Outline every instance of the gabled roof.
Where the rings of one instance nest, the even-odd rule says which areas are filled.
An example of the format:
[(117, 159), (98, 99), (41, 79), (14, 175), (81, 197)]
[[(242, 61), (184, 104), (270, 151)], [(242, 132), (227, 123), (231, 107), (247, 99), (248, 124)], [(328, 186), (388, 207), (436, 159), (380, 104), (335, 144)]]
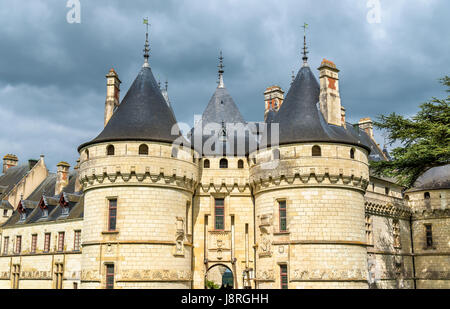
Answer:
[(30, 166), (28, 165), (20, 165), (22, 166), (11, 167), (2, 175), (0, 175), (0, 187), (1, 185), (2, 189), (0, 192), (0, 199), (2, 195), (3, 196), (7, 195), (14, 187), (14, 186), (22, 180), (30, 170)]
[(121, 103), (102, 132), (93, 140), (78, 147), (79, 152), (83, 147), (97, 143), (119, 141), (151, 141), (171, 143), (180, 136), (178, 135), (171, 135), (172, 129), (176, 124), (176, 120), (161, 92), (150, 67), (144, 66), (141, 70)]
[[(325, 120), (319, 108), (319, 101), (320, 89), (319, 84), (309, 66), (306, 65), (301, 68), (292, 84), (290, 89), (279, 111), (273, 117), (272, 123), (279, 123), (279, 145), (288, 144), (310, 142), (322, 142), (341, 143), (359, 146), (367, 148), (361, 141), (357, 139), (343, 127), (328, 124)], [(271, 130), (267, 130), (266, 137), (270, 144)]]

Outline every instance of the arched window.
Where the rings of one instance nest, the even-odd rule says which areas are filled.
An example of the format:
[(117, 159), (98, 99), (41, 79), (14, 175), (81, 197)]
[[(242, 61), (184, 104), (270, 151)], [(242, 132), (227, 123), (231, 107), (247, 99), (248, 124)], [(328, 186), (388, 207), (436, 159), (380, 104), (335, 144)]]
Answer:
[(210, 162), (207, 158), (205, 161), (204, 159), (204, 168), (210, 168)]
[(221, 169), (225, 169), (228, 168), (228, 163), (227, 159), (221, 159), (220, 162), (220, 167)]
[(280, 158), (280, 150), (278, 149), (274, 149), (273, 152), (273, 160), (279, 160)]
[(86, 150), (85, 153), (86, 160), (89, 160), (89, 150)]
[(429, 192), (425, 192), (424, 195), (425, 205), (427, 209), (431, 209), (431, 196)]
[(355, 150), (353, 147), (350, 151), (350, 157), (351, 159), (355, 159)]
[(149, 153), (149, 149), (147, 145), (145, 144), (143, 144), (139, 146), (139, 155), (148, 155)]
[(321, 152), (321, 148), (320, 147), (316, 145), (316, 147), (315, 145), (312, 149), (312, 156), (314, 157), (318, 157), (322, 156)]
[(171, 153), (172, 158), (177, 158), (178, 156), (178, 148), (174, 148), (176, 147), (172, 148), (172, 155)]
[(244, 167), (244, 161), (243, 160), (239, 160), (238, 163), (238, 167), (239, 169), (243, 169)]
[(113, 145), (108, 145), (107, 148), (107, 155), (110, 156), (114, 156), (115, 154), (115, 149)]

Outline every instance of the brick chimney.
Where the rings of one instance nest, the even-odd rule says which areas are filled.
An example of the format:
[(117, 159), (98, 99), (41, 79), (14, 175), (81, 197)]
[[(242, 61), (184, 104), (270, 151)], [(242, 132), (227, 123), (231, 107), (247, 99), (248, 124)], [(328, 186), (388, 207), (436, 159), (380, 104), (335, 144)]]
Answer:
[(364, 118), (360, 120), (358, 124), (359, 128), (364, 131), (373, 139), (374, 139), (373, 126), (373, 121), (370, 119), (372, 118)]
[(59, 195), (68, 184), (69, 182), (69, 173), (70, 165), (66, 162), (61, 162), (57, 164), (57, 176), (55, 188), (55, 195)]
[(115, 110), (120, 104), (120, 86), (121, 82), (118, 77), (118, 75), (113, 68), (112, 68), (106, 76), (107, 82), (107, 92), (105, 104), (104, 126), (106, 126), (113, 114)]
[(284, 92), (281, 87), (277, 86), (273, 86), (267, 88), (264, 93), (265, 103), (265, 110), (264, 119), (266, 120), (268, 112), (272, 109), (273, 110), (277, 112), (281, 107), (283, 103), (284, 99)]
[(320, 109), (326, 121), (330, 124), (338, 126), (341, 126), (345, 125), (345, 120), (343, 123), (343, 112), (341, 104), (339, 85), (339, 71), (336, 66), (333, 62), (325, 59), (323, 59), (321, 65), (318, 69), (320, 72)]
[(10, 154), (8, 154), (3, 157), (3, 168), (2, 172), (5, 173), (10, 167), (14, 167), (18, 165), (18, 159), (16, 155)]

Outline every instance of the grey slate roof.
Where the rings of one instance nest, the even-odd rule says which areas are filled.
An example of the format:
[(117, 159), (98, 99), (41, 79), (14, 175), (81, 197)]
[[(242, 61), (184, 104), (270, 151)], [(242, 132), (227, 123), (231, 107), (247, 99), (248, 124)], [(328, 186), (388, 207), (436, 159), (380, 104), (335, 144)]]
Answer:
[(369, 160), (372, 161), (384, 161), (386, 160), (384, 156), (383, 157), (383, 152), (373, 139), (363, 130), (361, 130), (357, 124), (352, 124), (347, 122), (346, 125), (346, 129), (354, 138), (358, 140), (368, 148), (370, 149)]
[(412, 188), (408, 191), (410, 192), (428, 190), (446, 189), (450, 189), (450, 164), (434, 167), (424, 172), (415, 182)]
[[(190, 133), (190, 141), (193, 148), (203, 155), (210, 156), (220, 155), (237, 156), (245, 156), (249, 151), (249, 140), (253, 139), (256, 146), (256, 139), (247, 127), (247, 124), (234, 101), (226, 88), (221, 86), (217, 87), (204, 112), (201, 121), (194, 126)], [(211, 150), (210, 144), (216, 144)]]
[(106, 126), (102, 132), (93, 140), (80, 146), (78, 150), (86, 146), (97, 143), (106, 142), (130, 140), (145, 141), (152, 141), (172, 143), (180, 135), (171, 135), (171, 128), (176, 124), (176, 120), (161, 92), (149, 66), (142, 68), (126, 95)]
[[(6, 221), (2, 227), (9, 227), (18, 224), (20, 225), (41, 222), (49, 222), (67, 219), (79, 219), (83, 218), (84, 210), (84, 197), (82, 192), (74, 192), (76, 178), (77, 176), (77, 172), (73, 171), (69, 175), (69, 184), (65, 187), (60, 195), (55, 196), (56, 174), (50, 174), (35, 190), (27, 199), (20, 202), (26, 213), (26, 220), (23, 222), (20, 221), (20, 215), (18, 210), (14, 211), (12, 216)], [(64, 216), (62, 209), (63, 207), (60, 203), (61, 196), (64, 198), (65, 206), (69, 208), (69, 214)], [(48, 210), (48, 216), (43, 218), (43, 211), (40, 206), (41, 202)]]
[(12, 167), (7, 170), (4, 174), (0, 175), (0, 185), (2, 188), (0, 195), (0, 199), (3, 195), (4, 196), (10, 192), (14, 187), (30, 170), (30, 169), (29, 165), (19, 165), (21, 166)]
[[(361, 141), (357, 139), (343, 127), (328, 124), (323, 117), (318, 105), (320, 92), (319, 84), (312, 72), (309, 66), (303, 66), (298, 73), (280, 109), (273, 118), (272, 123), (279, 123), (279, 141), (280, 145), (286, 144), (308, 142), (324, 142), (341, 143), (359, 146), (367, 148)], [(263, 140), (268, 137), (269, 145), (272, 130), (268, 129)]]

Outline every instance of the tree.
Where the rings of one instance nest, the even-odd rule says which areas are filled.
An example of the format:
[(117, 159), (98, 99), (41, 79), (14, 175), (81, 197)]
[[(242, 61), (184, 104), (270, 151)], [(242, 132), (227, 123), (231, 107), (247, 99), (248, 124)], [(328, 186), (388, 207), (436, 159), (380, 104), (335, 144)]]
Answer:
[[(391, 151), (392, 161), (371, 162), (371, 167), (376, 174), (397, 178), (399, 183), (407, 187), (411, 187), (417, 178), (428, 169), (437, 166), (444, 165), (450, 163), (450, 95), (445, 99), (438, 99), (435, 97), (420, 106), (420, 110), (417, 114), (410, 118), (406, 118), (400, 115), (393, 113), (387, 116), (381, 115), (374, 124), (377, 128), (384, 129), (387, 133), (387, 141), (389, 145), (396, 143), (401, 145)], [(450, 77), (446, 76), (439, 81), (447, 88), (446, 92), (450, 92)]]

